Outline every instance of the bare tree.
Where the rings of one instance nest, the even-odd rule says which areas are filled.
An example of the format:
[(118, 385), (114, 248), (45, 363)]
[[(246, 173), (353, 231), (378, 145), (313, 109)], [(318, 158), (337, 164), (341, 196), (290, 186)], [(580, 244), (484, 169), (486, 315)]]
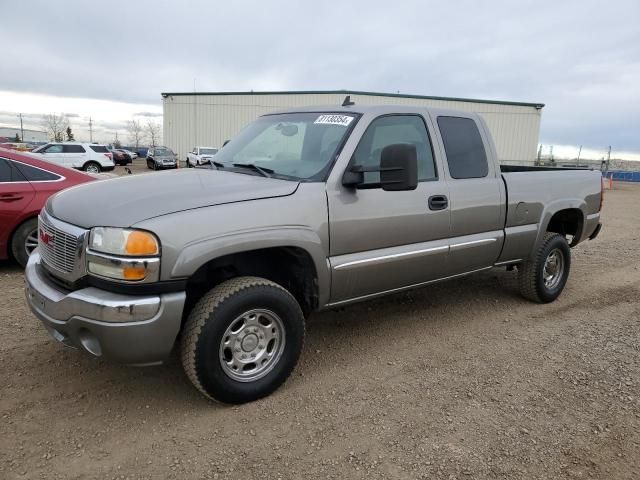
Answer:
[(135, 145), (136, 150), (138, 149), (143, 140), (144, 134), (144, 126), (138, 121), (132, 118), (127, 124), (127, 128), (129, 135), (129, 142)]
[(161, 130), (161, 126), (156, 122), (149, 120), (146, 125), (146, 132), (149, 142), (152, 147), (155, 147), (160, 140)]
[(43, 116), (43, 124), (51, 141), (60, 142), (64, 141), (64, 136), (69, 125), (69, 121), (68, 117), (62, 114), (58, 115), (54, 113), (46, 115)]

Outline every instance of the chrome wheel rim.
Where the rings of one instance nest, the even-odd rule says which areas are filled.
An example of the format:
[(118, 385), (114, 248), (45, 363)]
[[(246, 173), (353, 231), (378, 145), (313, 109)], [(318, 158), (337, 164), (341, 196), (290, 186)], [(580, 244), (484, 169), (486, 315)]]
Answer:
[(254, 381), (265, 376), (276, 366), (282, 355), (285, 344), (285, 331), (283, 323), (279, 316), (273, 312), (265, 309), (253, 309), (241, 315), (231, 322), (222, 336), (219, 352), (219, 360), (225, 374), (234, 380), (242, 382), (249, 382)]
[(546, 258), (543, 270), (543, 278), (546, 289), (553, 289), (557, 287), (561, 280), (564, 272), (565, 264), (563, 253), (558, 249), (553, 249)]
[(24, 245), (27, 256), (30, 256), (38, 245), (38, 229), (34, 229), (28, 234), (25, 240), (25, 244)]
[(86, 167), (85, 171), (89, 173), (99, 173), (99, 168), (94, 165), (90, 165)]

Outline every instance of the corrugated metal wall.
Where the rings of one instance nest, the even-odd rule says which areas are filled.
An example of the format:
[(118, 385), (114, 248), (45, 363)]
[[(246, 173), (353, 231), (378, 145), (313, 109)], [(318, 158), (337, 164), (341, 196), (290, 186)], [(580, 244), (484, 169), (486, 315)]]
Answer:
[[(275, 94), (169, 95), (163, 99), (164, 125), (164, 144), (171, 148), (184, 160), (187, 154), (195, 145), (220, 147), (224, 141), (233, 137), (245, 125), (260, 115), (276, 110), (309, 105), (340, 105), (344, 98), (343, 93), (325, 93)], [(394, 96), (351, 94), (352, 101), (362, 104), (416, 105), (476, 112), (484, 117), (490, 129), (496, 144), (499, 159), (504, 162), (515, 163), (533, 163), (537, 151), (541, 114), (541, 110), (531, 106), (451, 100), (426, 99)]]

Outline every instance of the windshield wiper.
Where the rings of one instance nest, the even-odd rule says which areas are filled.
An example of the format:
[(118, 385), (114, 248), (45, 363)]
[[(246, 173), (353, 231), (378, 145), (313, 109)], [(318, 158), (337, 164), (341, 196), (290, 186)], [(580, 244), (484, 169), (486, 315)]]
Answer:
[(260, 167), (253, 163), (233, 163), (232, 165), (235, 167), (251, 169), (259, 173), (263, 176), (269, 178), (274, 174), (274, 170), (268, 168)]
[(224, 168), (224, 164), (223, 163), (212, 160), (209, 161), (210, 166), (215, 166), (216, 168), (217, 169)]

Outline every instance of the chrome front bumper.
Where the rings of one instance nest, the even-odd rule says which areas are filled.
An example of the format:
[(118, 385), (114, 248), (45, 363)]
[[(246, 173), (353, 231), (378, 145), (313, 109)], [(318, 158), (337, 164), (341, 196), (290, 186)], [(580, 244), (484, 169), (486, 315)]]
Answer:
[(47, 278), (42, 270), (40, 253), (36, 250), (31, 256), (25, 270), (26, 298), (31, 310), (55, 339), (70, 347), (81, 349), (96, 357), (102, 357), (125, 364), (146, 365), (162, 363), (170, 353), (180, 328), (186, 292), (169, 293), (150, 296), (139, 296), (116, 294), (92, 287), (85, 288), (68, 293), (62, 290)]

